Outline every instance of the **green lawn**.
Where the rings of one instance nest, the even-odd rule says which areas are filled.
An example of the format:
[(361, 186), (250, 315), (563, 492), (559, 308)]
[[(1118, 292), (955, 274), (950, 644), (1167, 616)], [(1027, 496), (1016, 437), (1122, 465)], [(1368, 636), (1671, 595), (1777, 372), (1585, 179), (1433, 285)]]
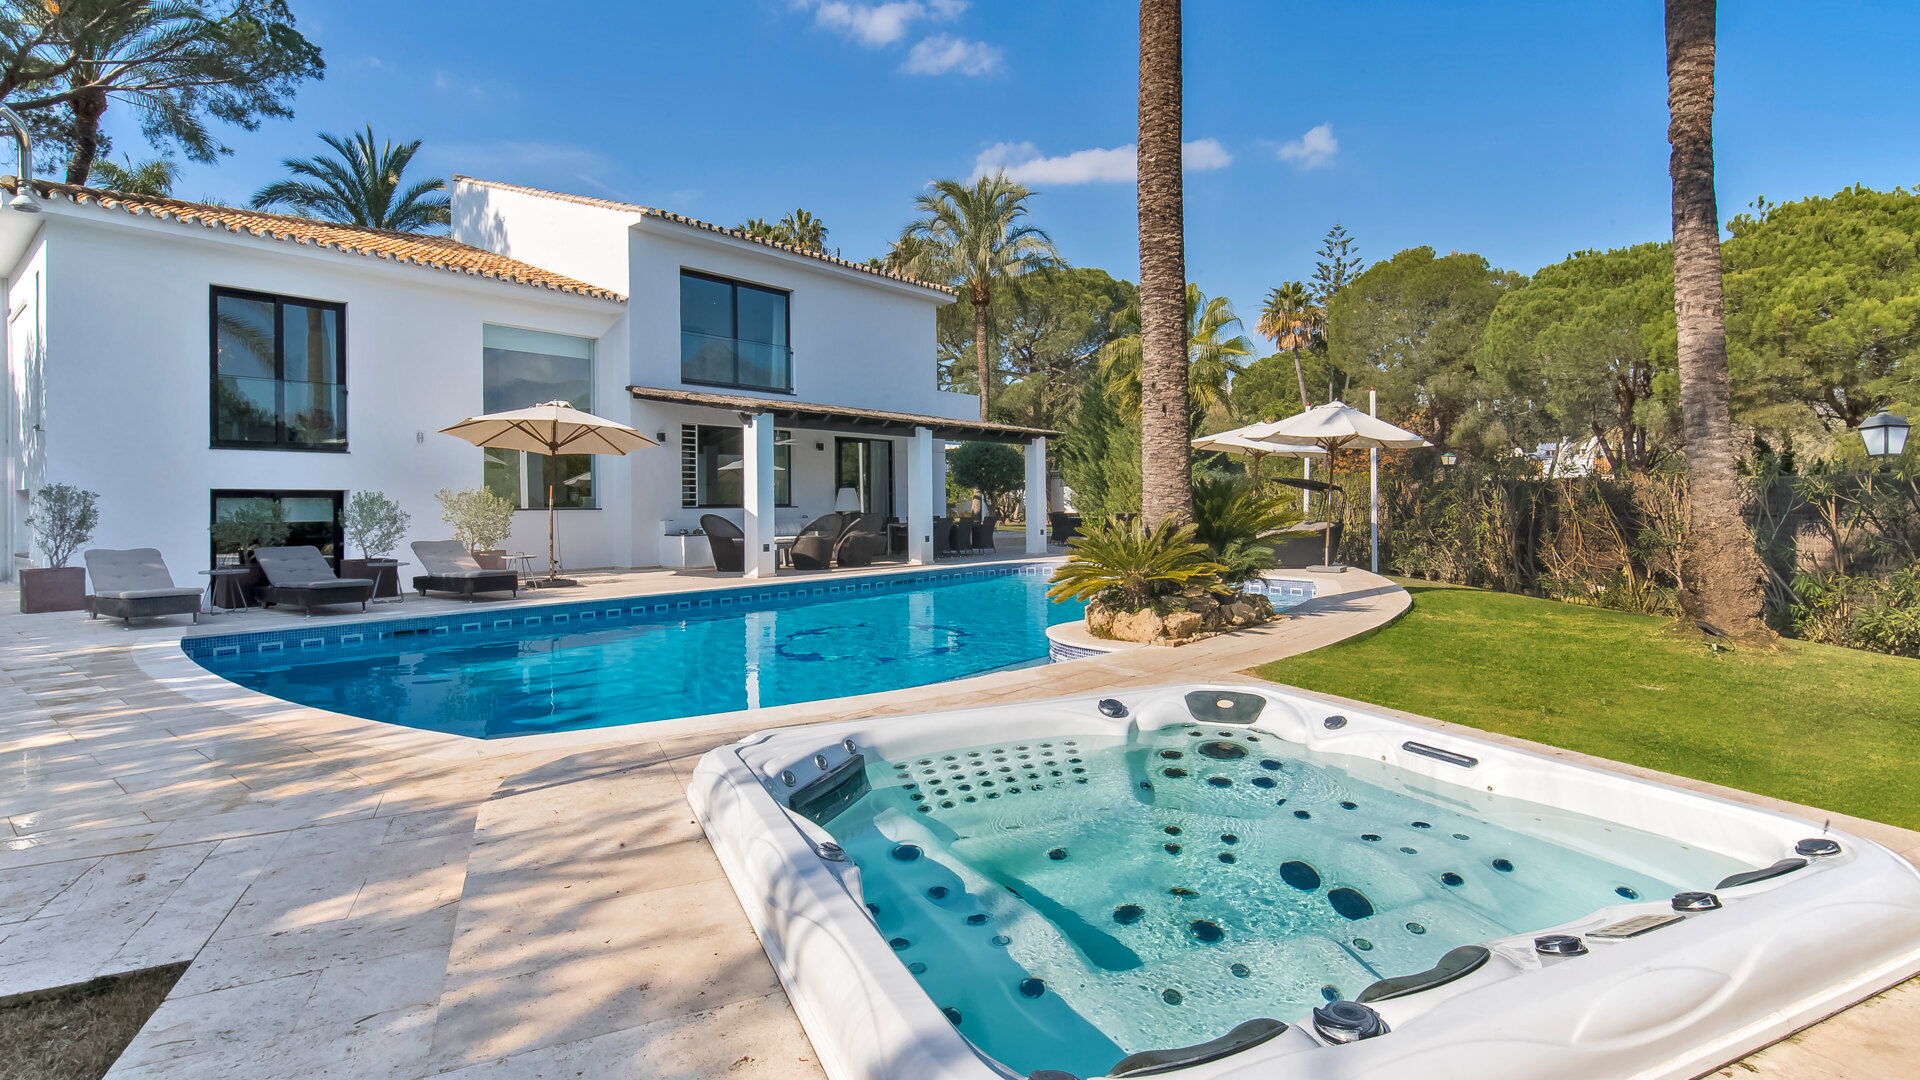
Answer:
[(1264, 678), (1909, 828), (1920, 828), (1920, 661), (1785, 640), (1776, 653), (1711, 653), (1691, 635), (1673, 634), (1669, 621), (1518, 596), (1409, 582), (1414, 606), (1401, 620), (1370, 636), (1265, 665), (1256, 670)]

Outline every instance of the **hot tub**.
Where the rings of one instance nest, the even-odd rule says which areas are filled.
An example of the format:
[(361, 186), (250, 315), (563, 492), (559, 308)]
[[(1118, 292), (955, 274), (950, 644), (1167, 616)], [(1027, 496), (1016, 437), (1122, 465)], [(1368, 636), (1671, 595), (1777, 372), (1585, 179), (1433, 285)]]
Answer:
[(1260, 687), (1184, 686), (910, 717), (875, 718), (761, 733), (704, 756), (689, 797), (827, 1072), (834, 1080), (1094, 1076), (1533, 1078), (1691, 1078), (1920, 970), (1920, 873), (1876, 844), (1797, 819)]

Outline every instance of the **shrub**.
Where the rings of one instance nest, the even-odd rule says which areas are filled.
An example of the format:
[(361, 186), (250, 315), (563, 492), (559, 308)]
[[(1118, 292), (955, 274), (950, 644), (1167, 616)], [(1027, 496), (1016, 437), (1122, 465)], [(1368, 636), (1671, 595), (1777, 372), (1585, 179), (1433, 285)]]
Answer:
[(92, 539), (98, 524), (97, 494), (68, 484), (53, 484), (41, 487), (34, 495), (28, 523), (32, 526), (39, 546), (47, 555), (50, 567), (63, 568), (75, 550)]
[(991, 505), (1000, 496), (1023, 489), (1025, 482), (1025, 460), (1021, 451), (1006, 444), (983, 442), (968, 442), (946, 456), (951, 481), (968, 490), (979, 490)]
[(283, 506), (277, 501), (269, 499), (249, 499), (230, 508), (212, 526), (213, 539), (218, 547), (247, 551), (260, 547), (280, 546), (290, 537), (290, 529)]
[(1289, 498), (1264, 496), (1250, 483), (1236, 478), (1201, 478), (1193, 484), (1195, 539), (1209, 547), (1213, 559), (1224, 567), (1218, 576), (1222, 584), (1237, 590), (1273, 564), (1272, 547), (1264, 541), (1294, 529), (1305, 519)]
[(1192, 587), (1219, 588), (1218, 575), (1226, 568), (1212, 559), (1209, 547), (1195, 539), (1195, 527), (1164, 522), (1149, 531), (1139, 524), (1093, 523), (1069, 543), (1069, 559), (1051, 577), (1050, 599), (1096, 600), (1116, 610), (1137, 611), (1150, 606), (1158, 599)]
[(384, 558), (391, 554), (410, 523), (410, 515), (382, 491), (357, 491), (347, 506), (343, 518), (343, 529), (348, 539), (361, 548), (365, 559)]
[(1898, 569), (1883, 579), (1832, 572), (1821, 574), (1800, 573), (1790, 582), (1793, 599), (1785, 612), (1793, 634), (1808, 640), (1910, 657), (1920, 657), (1920, 566)]
[(453, 527), (456, 538), (471, 550), (490, 550), (510, 535), (515, 505), (484, 487), (456, 492), (443, 487), (435, 496), (443, 511), (443, 521)]

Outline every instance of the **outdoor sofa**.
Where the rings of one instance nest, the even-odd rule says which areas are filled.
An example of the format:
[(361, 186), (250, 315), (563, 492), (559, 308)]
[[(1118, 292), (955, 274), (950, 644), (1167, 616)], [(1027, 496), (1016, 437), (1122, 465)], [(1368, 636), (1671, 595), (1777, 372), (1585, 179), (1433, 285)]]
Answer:
[(95, 590), (84, 599), (90, 619), (100, 616), (119, 617), (130, 626), (131, 619), (190, 613), (196, 623), (202, 600), (202, 588), (176, 586), (157, 548), (135, 549), (89, 549), (82, 554)]
[(490, 570), (481, 567), (462, 543), (456, 540), (416, 541), (410, 545), (425, 573), (414, 577), (413, 586), (424, 597), (429, 590), (457, 593), (473, 601), (476, 593), (510, 591), (517, 597), (519, 574), (514, 569)]
[(328, 606), (358, 602), (364, 612), (377, 584), (371, 579), (339, 578), (317, 548), (311, 546), (263, 547), (254, 549), (254, 557), (269, 583), (256, 589), (256, 594), (265, 606), (284, 605), (301, 607), (310, 618), (314, 606)]

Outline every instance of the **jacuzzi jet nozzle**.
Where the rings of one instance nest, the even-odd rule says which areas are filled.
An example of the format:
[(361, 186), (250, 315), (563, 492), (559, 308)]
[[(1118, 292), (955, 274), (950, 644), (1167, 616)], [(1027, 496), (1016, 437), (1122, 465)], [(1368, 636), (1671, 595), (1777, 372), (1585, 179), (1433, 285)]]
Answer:
[(1672, 898), (1671, 905), (1675, 912), (1702, 912), (1720, 909), (1723, 905), (1715, 893), (1698, 891), (1686, 891), (1675, 894)]
[(1097, 705), (1098, 711), (1111, 718), (1122, 718), (1128, 715), (1128, 708), (1117, 699), (1111, 698), (1100, 699)]
[(1349, 1043), (1389, 1033), (1391, 1029), (1375, 1010), (1370, 1007), (1356, 1002), (1341, 1000), (1314, 1009), (1312, 1015), (1315, 1029), (1321, 1036), (1334, 1043)]
[(1568, 957), (1584, 955), (1589, 951), (1579, 937), (1571, 935), (1547, 935), (1535, 939), (1535, 951), (1544, 956)]
[(1837, 842), (1831, 839), (1822, 837), (1803, 839), (1795, 844), (1795, 853), (1801, 856), (1811, 858), (1832, 856), (1840, 853), (1841, 847)]
[(838, 844), (831, 842), (822, 842), (817, 846), (816, 851), (818, 857), (826, 861), (843, 862), (849, 861), (848, 856)]

